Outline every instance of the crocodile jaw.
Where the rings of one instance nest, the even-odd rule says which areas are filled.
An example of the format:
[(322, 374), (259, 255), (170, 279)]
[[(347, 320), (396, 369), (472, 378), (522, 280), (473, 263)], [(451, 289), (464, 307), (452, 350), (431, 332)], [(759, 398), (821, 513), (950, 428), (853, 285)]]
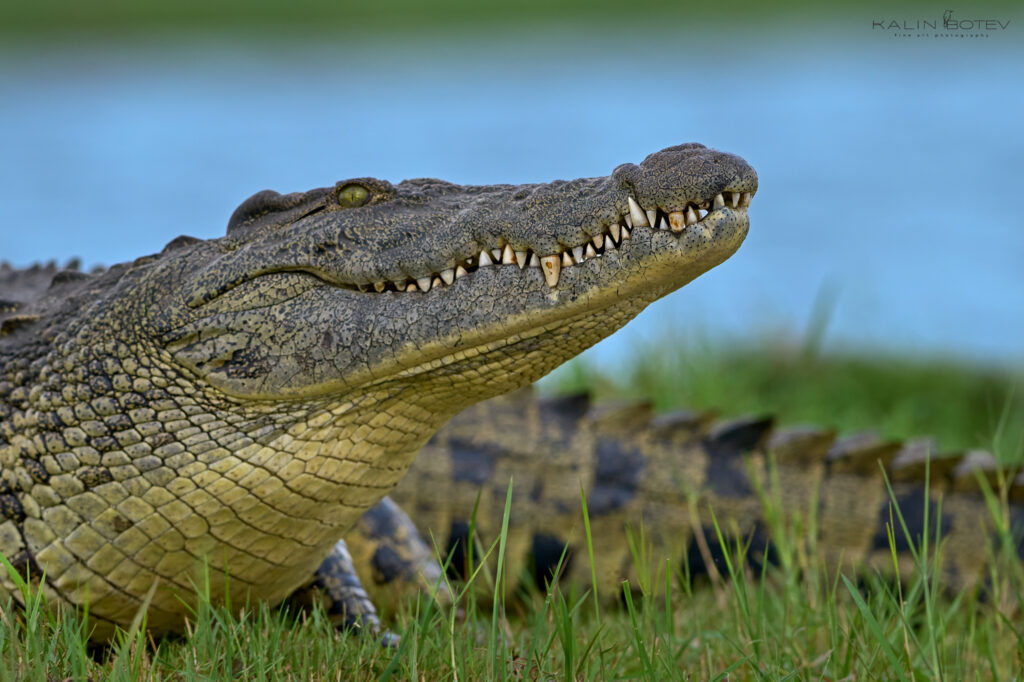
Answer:
[[(341, 401), (370, 387), (416, 378), (415, 388), (431, 395), (431, 408), (451, 414), (465, 405), (532, 381), (612, 332), (650, 303), (723, 261), (737, 249), (747, 231), (747, 205), (758, 184), (755, 172), (741, 159), (696, 145), (683, 145), (652, 154), (639, 165), (621, 165), (608, 177), (526, 186), (461, 187), (427, 180), (380, 187), (381, 202), (351, 212), (332, 206), (326, 189), (282, 201), (297, 217), (294, 222), (236, 229), (224, 240), (231, 248), (203, 267), (184, 290), (188, 307), (170, 302), (171, 314), (154, 317), (154, 334), (178, 363), (224, 394), (240, 400), (277, 401), (333, 396)], [(439, 395), (424, 385), (436, 379)], [(373, 189), (380, 181), (362, 180)]]

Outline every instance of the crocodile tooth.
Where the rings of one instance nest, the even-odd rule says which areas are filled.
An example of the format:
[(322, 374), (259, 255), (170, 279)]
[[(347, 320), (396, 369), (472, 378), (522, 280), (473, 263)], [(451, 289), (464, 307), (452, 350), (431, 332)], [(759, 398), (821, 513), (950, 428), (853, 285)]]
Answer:
[(491, 254), (495, 263), (500, 263), (502, 256), (502, 250), (499, 248), (495, 248), (490, 251)]
[(375, 291), (380, 292), (384, 291), (384, 290), (386, 286), (386, 282), (384, 281), (378, 281), (380, 282), (375, 282), (373, 286), (374, 286)]
[(414, 292), (419, 290), (416, 283), (414, 282), (410, 282), (407, 286), (405, 290), (407, 292)]
[(609, 232), (613, 243), (617, 243), (620, 239), (620, 226), (618, 223), (614, 223), (609, 226)]
[(392, 285), (396, 291), (400, 292), (405, 290), (406, 286), (406, 280), (404, 279), (402, 280), (396, 280), (392, 281)]
[(582, 246), (578, 246), (573, 248), (572, 252), (573, 258), (576, 263), (580, 263), (585, 260), (584, 255), (584, 250)]
[(506, 244), (500, 253), (500, 262), (503, 264), (516, 264), (514, 253), (510, 246)]
[(666, 220), (665, 217), (662, 217), (659, 222), (657, 227), (661, 230), (669, 230), (669, 225)]
[(585, 250), (585, 258), (596, 258), (597, 254), (594, 249), (593, 245), (588, 243)]
[(514, 254), (515, 258), (515, 262), (519, 265), (520, 269), (526, 268), (528, 261), (528, 251), (515, 251)]
[(453, 268), (449, 268), (441, 271), (440, 276), (444, 283), (450, 285), (454, 281), (455, 277), (455, 272)]
[(716, 210), (720, 208), (723, 208), (725, 204), (724, 201), (723, 195), (720, 193), (715, 196), (713, 204), (714, 209)]
[(369, 285), (363, 284), (358, 284), (357, 282), (356, 286), (359, 292), (367, 292), (369, 288)]
[(741, 202), (741, 206), (749, 206), (752, 196), (750, 192), (746, 192), (742, 194)]
[(478, 266), (483, 267), (493, 265), (493, 261), (490, 256), (486, 250), (481, 250), (479, 257)]
[(557, 284), (559, 279), (561, 266), (560, 257), (558, 253), (540, 258), (543, 271), (546, 282), (550, 288), (554, 288)]
[(702, 220), (707, 216), (710, 211), (709, 211), (702, 208), (698, 211), (699, 215), (699, 219)]
[(631, 228), (633, 227), (633, 222), (632, 217), (631, 215), (627, 213), (623, 218), (625, 225)]
[(739, 204), (740, 198), (740, 193), (736, 192), (731, 192), (731, 203), (733, 208), (737, 208)]
[(685, 215), (685, 224), (688, 225), (696, 224), (699, 220), (698, 216), (694, 211), (692, 206), (688, 206)]
[(529, 267), (533, 268), (537, 268), (541, 267), (541, 261), (539, 257), (538, 257), (536, 253), (532, 253), (530, 257)]
[(624, 240), (630, 238), (631, 234), (630, 229), (625, 227), (623, 227), (621, 231), (622, 239)]
[(653, 210), (646, 210), (645, 212), (648, 219), (649, 225), (653, 226), (657, 224), (657, 209)]
[(609, 250), (616, 250), (616, 244), (614, 240), (609, 237), (609, 238), (605, 240), (605, 250), (606, 254)]
[(427, 292), (430, 290), (432, 281), (430, 275), (425, 277), (417, 278), (416, 282), (419, 286), (419, 287), (423, 292)]
[(599, 249), (603, 248), (604, 242), (604, 234), (599, 234), (592, 238), (592, 242), (595, 248)]
[(632, 226), (637, 226), (646, 227), (650, 225), (644, 212), (638, 204), (632, 197), (628, 197), (629, 208), (632, 219)]
[(561, 254), (562, 260), (562, 265), (566, 267), (571, 267), (574, 263), (572, 256), (571, 257), (570, 252), (566, 251)]
[(442, 281), (440, 277), (435, 275), (432, 280), (431, 287), (434, 288), (441, 286), (443, 282)]
[(676, 233), (680, 232), (684, 229), (686, 224), (684, 212), (680, 211), (668, 213), (668, 217), (671, 231)]
[(461, 265), (457, 265), (454, 274), (456, 280), (467, 275), (468, 273), (466, 269)]

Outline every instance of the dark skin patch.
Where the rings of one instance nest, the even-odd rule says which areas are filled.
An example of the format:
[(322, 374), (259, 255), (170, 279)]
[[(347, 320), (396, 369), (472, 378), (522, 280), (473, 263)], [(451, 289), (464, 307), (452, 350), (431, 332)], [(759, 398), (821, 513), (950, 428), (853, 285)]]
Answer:
[(548, 586), (556, 581), (558, 577), (566, 573), (570, 570), (574, 556), (573, 548), (565, 541), (554, 536), (537, 532), (532, 538), (531, 553), (531, 564), (534, 583), (539, 590), (546, 591)]
[[(448, 539), (446, 543), (444, 555), (447, 559), (447, 574), (450, 579), (463, 580), (471, 573), (469, 563), (469, 554), (467, 550), (469, 543), (469, 524), (464, 521), (453, 521), (450, 528)], [(474, 547), (474, 561), (480, 557), (479, 547)]]
[(83, 468), (75, 475), (83, 484), (87, 489), (113, 481), (113, 476), (109, 470), (103, 467), (92, 466)]
[(34, 584), (38, 584), (42, 576), (42, 570), (39, 568), (31, 554), (24, 550), (19, 552), (9, 559), (10, 562), (15, 571), (21, 576), (26, 577)]
[(943, 512), (940, 519), (936, 519), (936, 513), (939, 508), (938, 502), (934, 497), (928, 500), (929, 529), (925, 525), (925, 493), (923, 489), (916, 489), (909, 493), (896, 496), (896, 502), (909, 534), (909, 539), (903, 528), (895, 511), (890, 509), (891, 500), (887, 499), (880, 505), (877, 531), (872, 543), (872, 550), (890, 551), (887, 526), (895, 524), (893, 538), (896, 551), (900, 553), (909, 553), (913, 547), (920, 544), (926, 531), (930, 543), (934, 541), (937, 528), (940, 539), (946, 537), (953, 530), (954, 518), (950, 515)]
[(164, 432), (158, 433), (150, 437), (150, 442), (152, 447), (155, 448), (159, 447), (171, 442), (174, 442), (173, 434)]
[(33, 481), (40, 483), (46, 483), (49, 479), (49, 474), (41, 463), (36, 460), (24, 458), (21, 461), (22, 467), (28, 472)]
[(704, 439), (703, 445), (708, 455), (706, 477), (709, 490), (722, 497), (743, 499), (751, 497), (754, 492), (749, 480), (743, 457), (760, 446), (772, 427), (772, 419), (762, 419), (752, 421), (743, 421), (722, 430)]
[(1013, 537), (1018, 557), (1024, 560), (1024, 508), (1017, 506), (1013, 506), (1010, 511), (1009, 520), (1010, 531)]
[(378, 584), (386, 584), (404, 575), (408, 570), (408, 563), (397, 554), (394, 549), (387, 545), (382, 545), (373, 554), (371, 561), (374, 577), (374, 581)]
[(541, 412), (547, 416), (560, 418), (575, 424), (588, 412), (591, 406), (589, 395), (585, 393), (579, 393), (541, 400), (542, 405)]
[(477, 486), (481, 486), (488, 482), (493, 474), (495, 463), (501, 455), (503, 451), (492, 446), (480, 446), (466, 443), (459, 439), (452, 439), (450, 446), (454, 482), (467, 482)]
[(389, 538), (395, 535), (398, 530), (394, 515), (390, 513), (388, 507), (383, 504), (379, 504), (373, 506), (363, 514), (361, 522), (367, 526), (370, 534), (374, 537), (379, 538)]
[(26, 517), (21, 503), (15, 495), (0, 495), (0, 516), (19, 522), (24, 521)]
[[(765, 565), (779, 565), (778, 555), (770, 541), (769, 535), (766, 529), (758, 523), (749, 536), (740, 540), (728, 535), (724, 536), (726, 543), (724, 547), (718, 540), (718, 536), (713, 526), (703, 526), (702, 531), (708, 547), (708, 554), (717, 572), (724, 576), (728, 576), (728, 564), (725, 557), (728, 551), (730, 558), (735, 558), (738, 545), (745, 548), (744, 556), (748, 567), (756, 573), (761, 571)], [(692, 578), (700, 578), (710, 574), (705, 556), (696, 540), (691, 538), (683, 559), (689, 567), (689, 573)]]
[(718, 496), (741, 499), (748, 498), (754, 493), (747, 476), (742, 458), (738, 453), (726, 451), (712, 454), (709, 458), (706, 471), (707, 487)]
[(622, 508), (635, 498), (646, 462), (645, 455), (637, 448), (623, 448), (618, 440), (603, 439), (597, 443), (596, 452), (597, 462), (594, 486), (589, 495), (588, 510), (595, 516), (600, 516)]

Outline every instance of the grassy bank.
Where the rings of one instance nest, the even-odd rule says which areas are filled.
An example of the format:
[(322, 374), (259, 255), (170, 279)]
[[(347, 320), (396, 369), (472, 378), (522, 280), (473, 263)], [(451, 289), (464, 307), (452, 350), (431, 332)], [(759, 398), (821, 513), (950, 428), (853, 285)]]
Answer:
[[(798, 559), (798, 547), (813, 547), (815, 539), (799, 530), (814, 527), (804, 519), (790, 519), (772, 530), (778, 551), (792, 556), (760, 575), (743, 570), (743, 547), (731, 550), (728, 581), (698, 586), (654, 550), (637, 550), (634, 560), (644, 581), (639, 591), (622, 594), (622, 608), (613, 609), (571, 586), (544, 594), (531, 593), (510, 605), (466, 603), (464, 619), (425, 600), (410, 604), (389, 623), (403, 637), (398, 648), (383, 648), (371, 638), (337, 633), (320, 611), (296, 615), (262, 605), (240, 610), (213, 606), (199, 593), (186, 635), (157, 642), (146, 637), (141, 623), (103, 651), (88, 651), (81, 622), (73, 613), (48, 611), (34, 595), (23, 612), (4, 605), (0, 625), (0, 680), (103, 679), (400, 679), (404, 680), (565, 679), (1008, 679), (1024, 666), (1024, 578), (1006, 527), (983, 551), (993, 556), (988, 591), (951, 594), (939, 586), (935, 546), (918, 537), (914, 577), (902, 586), (870, 576), (845, 578), (813, 560)], [(785, 423), (824, 422), (848, 431), (875, 425), (893, 438), (931, 432), (952, 449), (992, 445), (1004, 459), (1019, 457), (1023, 420), (1012, 374), (944, 362), (858, 356), (819, 356), (810, 349), (776, 346), (709, 348), (656, 355), (637, 350), (624, 375), (609, 377), (578, 363), (557, 382), (556, 390), (592, 389), (601, 397), (651, 398), (661, 408), (684, 405), (735, 414), (772, 411)], [(506, 580), (483, 571), (476, 580)], [(992, 497), (996, 517), (1006, 513)]]
[(545, 388), (556, 393), (589, 391), (599, 400), (648, 400), (661, 412), (675, 408), (714, 410), (727, 417), (755, 414), (775, 415), (782, 425), (808, 424), (835, 428), (844, 434), (873, 429), (885, 437), (903, 439), (928, 435), (937, 439), (941, 453), (984, 448), (1009, 461), (1024, 461), (1024, 378), (1019, 369), (983, 367), (949, 359), (860, 352), (819, 353), (812, 344), (796, 344), (784, 339), (755, 343), (697, 343), (675, 350), (679, 345), (668, 337), (634, 348), (612, 375), (577, 359), (562, 369)]
[[(238, 611), (213, 606), (199, 595), (185, 636), (156, 642), (146, 637), (142, 618), (105, 650), (88, 649), (81, 621), (71, 612), (48, 612), (38, 594), (29, 590), (28, 609), (18, 613), (5, 604), (0, 622), (0, 680), (51, 680), (57, 679), (166, 680), (300, 679), (305, 680), (400, 680), (821, 679), (1010, 679), (1024, 662), (1024, 624), (1021, 619), (1024, 572), (1008, 550), (1010, 539), (1007, 533), (990, 548), (994, 555), (991, 590), (950, 596), (937, 587), (937, 558), (925, 541), (918, 546), (914, 575), (904, 586), (868, 576), (858, 583), (814, 563), (798, 569), (772, 569), (758, 575), (743, 570), (743, 548), (735, 547), (729, 556), (729, 581), (696, 587), (675, 567), (641, 551), (633, 557), (646, 579), (638, 591), (623, 591), (621, 609), (601, 608), (591, 594), (553, 589), (544, 595), (530, 594), (509, 608), (496, 602), (490, 609), (466, 602), (464, 620), (423, 600), (408, 605), (391, 626), (402, 638), (395, 648), (384, 648), (373, 638), (336, 632), (319, 609), (297, 616), (264, 605)], [(782, 526), (780, 552), (791, 553), (803, 539)], [(794, 553), (781, 566), (800, 566)]]

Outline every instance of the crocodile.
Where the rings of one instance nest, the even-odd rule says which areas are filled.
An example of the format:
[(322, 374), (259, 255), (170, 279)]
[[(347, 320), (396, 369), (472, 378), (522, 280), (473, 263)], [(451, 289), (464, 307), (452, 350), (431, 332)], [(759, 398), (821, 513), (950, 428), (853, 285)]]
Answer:
[[(749, 228), (748, 210), (758, 176), (740, 157), (685, 143), (617, 167), (606, 177), (523, 185), (461, 186), (433, 179), (386, 181), (362, 177), (301, 193), (258, 192), (235, 209), (223, 237), (205, 240), (182, 235), (155, 254), (89, 274), (54, 266), (0, 267), (0, 550), (14, 570), (36, 582), (50, 605), (87, 606), (93, 639), (107, 638), (147, 605), (147, 627), (156, 635), (181, 630), (198, 580), (216, 603), (230, 593), (269, 603), (312, 596), (326, 600), (339, 624), (375, 626), (376, 617), (357, 580), (343, 535), (397, 483), (426, 440), (454, 414), (478, 402), (527, 385), (623, 325), (649, 304), (724, 261), (740, 246)], [(0, 575), (0, 599), (23, 599), (11, 575)]]
[[(838, 437), (834, 429), (803, 426), (779, 428), (771, 417), (717, 418), (714, 412), (684, 411), (654, 415), (650, 404), (592, 405), (587, 395), (537, 398), (528, 388), (472, 406), (452, 419), (432, 438), (388, 498), (409, 514), (423, 540), (407, 539), (396, 547), (393, 533), (382, 532), (375, 510), (365, 515), (349, 539), (349, 547), (378, 603), (393, 603), (396, 583), (424, 584), (424, 546), (448, 560), (453, 577), (465, 577), (470, 524), (479, 558), (499, 534), (511, 481), (511, 494), (505, 546), (505, 575), (525, 578), (543, 591), (554, 578), (586, 587), (595, 576), (597, 593), (612, 602), (621, 597), (623, 581), (640, 586), (635, 553), (640, 536), (656, 561), (670, 560), (670, 570), (717, 579), (728, 573), (723, 552), (743, 547), (748, 569), (758, 570), (783, 558), (773, 550), (773, 539), (793, 544), (793, 524), (815, 519), (812, 550), (830, 570), (910, 579), (918, 565), (913, 553), (925, 534), (942, 542), (939, 583), (951, 593), (984, 586), (991, 579), (991, 549), (1000, 543), (997, 518), (1009, 528), (1016, 556), (1024, 559), (1024, 475), (1002, 465), (986, 450), (942, 454), (933, 439), (922, 437), (905, 442), (885, 440), (870, 431)], [(1004, 508), (994, 513), (984, 492), (1005, 491)], [(584, 500), (593, 544), (592, 565), (584, 536)], [(521, 584), (512, 578), (505, 586), (511, 591)]]

